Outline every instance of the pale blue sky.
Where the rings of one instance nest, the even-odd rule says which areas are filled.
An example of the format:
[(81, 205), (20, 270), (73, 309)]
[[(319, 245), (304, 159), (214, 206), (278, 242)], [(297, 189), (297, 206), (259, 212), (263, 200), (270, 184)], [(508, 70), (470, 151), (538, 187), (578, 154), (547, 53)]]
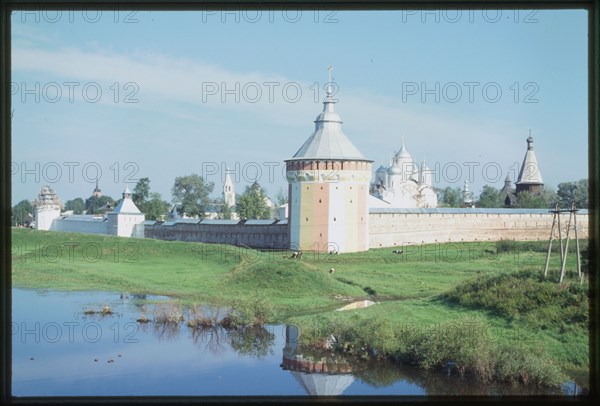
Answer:
[[(548, 186), (587, 177), (587, 11), (510, 11), (494, 12), (391, 12), (288, 12), (209, 13), (195, 12), (88, 12), (16, 12), (13, 16), (13, 202), (34, 198), (44, 183), (50, 184), (64, 201), (92, 194), (96, 163), (102, 170), (100, 188), (114, 198), (138, 177), (150, 177), (152, 189), (169, 201), (174, 177), (211, 170), (216, 166), (238, 167), (237, 193), (253, 180), (257, 166), (263, 169), (259, 181), (273, 198), (280, 187), (287, 187), (282, 174), (283, 160), (291, 157), (312, 132), (324, 93), (312, 84), (325, 85), (328, 65), (333, 65), (344, 132), (376, 168), (400, 148), (403, 136), (408, 150), (419, 161), (424, 158), (434, 171), (434, 186), (461, 186), (473, 167), (473, 190), (478, 194), (485, 183), (501, 187), (508, 171), (514, 179), (525, 152), (527, 135), (531, 128), (543, 178)], [(220, 195), (221, 170), (206, 177), (215, 183), (215, 196)], [(239, 83), (238, 95), (223, 93), (222, 82), (231, 90)], [(63, 97), (55, 99), (59, 88)]]

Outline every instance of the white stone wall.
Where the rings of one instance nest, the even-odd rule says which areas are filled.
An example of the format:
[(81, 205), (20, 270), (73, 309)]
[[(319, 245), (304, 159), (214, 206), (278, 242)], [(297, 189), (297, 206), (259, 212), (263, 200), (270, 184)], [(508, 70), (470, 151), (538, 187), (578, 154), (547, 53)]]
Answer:
[[(130, 237), (134, 236), (134, 228), (139, 224), (143, 223), (145, 219), (145, 214), (107, 213), (108, 221), (108, 233), (112, 235), (123, 237)], [(136, 233), (139, 235), (139, 232)]]
[(53, 223), (51, 230), (54, 231), (69, 232), (91, 234), (108, 234), (108, 221), (91, 221), (85, 220), (63, 219), (56, 219)]
[[(533, 210), (529, 213), (506, 212), (488, 213), (460, 213), (442, 212), (436, 213), (416, 212), (411, 213), (407, 212), (386, 213), (372, 209), (369, 218), (370, 223), (369, 244), (370, 248), (391, 247), (399, 247), (412, 244), (453, 242), (496, 241), (503, 239), (513, 239), (521, 241), (542, 240), (549, 239), (553, 215), (544, 210)], [(588, 238), (588, 213), (579, 213), (577, 217), (579, 238)], [(561, 224), (564, 237), (568, 216), (561, 215)], [(571, 228), (571, 238), (575, 237)]]

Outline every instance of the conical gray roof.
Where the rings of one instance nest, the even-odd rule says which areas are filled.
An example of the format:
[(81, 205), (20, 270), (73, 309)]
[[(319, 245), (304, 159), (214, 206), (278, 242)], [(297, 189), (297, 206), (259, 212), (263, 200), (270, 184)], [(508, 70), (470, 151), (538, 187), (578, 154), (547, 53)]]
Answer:
[(323, 110), (315, 120), (315, 130), (313, 133), (289, 161), (313, 159), (316, 160), (332, 160), (336, 159), (345, 160), (367, 160), (357, 148), (352, 143), (343, 132), (341, 126), (342, 122), (340, 116), (333, 109), (334, 102), (331, 86), (328, 86), (326, 97)]
[(318, 373), (309, 373), (311, 374), (295, 371), (290, 372), (310, 396), (339, 396), (353, 383), (354, 379), (353, 375), (347, 374), (337, 375)]
[(530, 135), (527, 139), (528, 147), (521, 167), (517, 182), (517, 184), (543, 184), (543, 182), (541, 174), (533, 146), (533, 139)]

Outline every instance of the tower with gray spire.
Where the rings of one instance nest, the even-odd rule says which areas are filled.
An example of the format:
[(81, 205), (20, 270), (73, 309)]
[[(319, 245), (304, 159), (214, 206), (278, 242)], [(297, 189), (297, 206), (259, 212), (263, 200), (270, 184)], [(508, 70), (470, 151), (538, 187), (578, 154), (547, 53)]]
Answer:
[(96, 179), (96, 183), (95, 188), (93, 191), (92, 196), (95, 198), (100, 198), (102, 195), (101, 190), (99, 187), (98, 183), (98, 179)]
[(314, 131), (292, 158), (286, 160), (286, 174), (289, 185), (288, 191), (290, 248), (294, 250), (348, 252), (365, 251), (369, 249), (368, 230), (368, 200), (372, 161), (365, 158), (342, 131), (342, 121), (339, 114), (335, 112), (331, 74), (333, 68), (329, 66), (329, 80), (323, 110), (316, 118)]
[(223, 185), (223, 190), (222, 194), (224, 203), (229, 207), (235, 207), (235, 195), (234, 186), (230, 175), (230, 171), (227, 167), (225, 177), (225, 181)]
[(530, 134), (526, 141), (527, 141), (527, 150), (519, 174), (516, 184), (516, 192), (517, 194), (523, 191), (527, 191), (533, 193), (537, 193), (541, 191), (544, 185), (536, 156), (534, 151), (533, 142), (530, 129)]

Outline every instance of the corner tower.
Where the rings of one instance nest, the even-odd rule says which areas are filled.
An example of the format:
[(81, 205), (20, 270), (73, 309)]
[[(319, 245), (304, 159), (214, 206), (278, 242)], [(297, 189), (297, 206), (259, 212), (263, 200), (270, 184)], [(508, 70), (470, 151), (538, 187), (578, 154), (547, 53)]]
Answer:
[(290, 246), (292, 250), (348, 252), (366, 251), (369, 247), (368, 236), (368, 208), (367, 204), (371, 174), (371, 160), (367, 160), (345, 135), (342, 130), (340, 117), (334, 110), (335, 101), (333, 97), (331, 70), (330, 66), (327, 91), (323, 110), (315, 120), (315, 130), (292, 158), (286, 160), (286, 174), (289, 185), (289, 226)]
[(136, 206), (132, 199), (132, 194), (127, 186), (122, 195), (123, 199), (112, 212), (107, 213), (108, 221), (108, 234), (123, 237), (135, 237), (144, 238), (143, 223), (146, 217)]

